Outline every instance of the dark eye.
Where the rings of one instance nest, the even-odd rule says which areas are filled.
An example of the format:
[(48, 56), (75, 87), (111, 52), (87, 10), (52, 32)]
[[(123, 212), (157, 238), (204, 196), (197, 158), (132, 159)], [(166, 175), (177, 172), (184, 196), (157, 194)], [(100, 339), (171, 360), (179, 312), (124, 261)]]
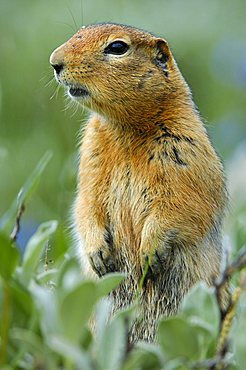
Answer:
[(105, 54), (121, 55), (125, 53), (129, 49), (129, 47), (125, 42), (121, 41), (115, 41), (111, 43), (104, 49)]

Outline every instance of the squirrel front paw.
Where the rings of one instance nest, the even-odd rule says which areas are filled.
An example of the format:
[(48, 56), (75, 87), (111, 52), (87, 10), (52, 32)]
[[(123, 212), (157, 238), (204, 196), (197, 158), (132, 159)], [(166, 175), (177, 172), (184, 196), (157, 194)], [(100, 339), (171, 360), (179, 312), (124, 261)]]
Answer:
[(100, 277), (108, 273), (117, 271), (116, 264), (116, 263), (112, 255), (112, 252), (108, 246), (104, 246), (99, 249), (89, 254), (89, 260), (92, 268), (96, 274)]

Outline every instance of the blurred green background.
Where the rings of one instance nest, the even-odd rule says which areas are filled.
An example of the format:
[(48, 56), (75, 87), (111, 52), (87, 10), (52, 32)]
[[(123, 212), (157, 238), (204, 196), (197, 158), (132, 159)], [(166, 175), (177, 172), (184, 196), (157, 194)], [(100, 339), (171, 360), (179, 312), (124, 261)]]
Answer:
[(85, 120), (82, 111), (68, 107), (61, 88), (56, 95), (56, 84), (53, 80), (53, 72), (48, 62), (51, 51), (65, 41), (83, 24), (107, 21), (125, 23), (145, 29), (164, 37), (168, 40), (180, 68), (192, 90), (195, 101), (207, 125), (212, 139), (225, 164), (231, 197), (231, 210), (227, 220), (227, 231), (233, 240), (232, 230), (236, 222), (242, 230), (246, 222), (246, 37), (246, 0), (240, 0), (168, 0), (65, 0), (0, 0), (0, 51), (1, 55), (0, 86), (0, 214), (4, 213), (8, 208), (31, 171), (44, 153), (48, 150), (53, 151), (53, 157), (46, 170), (38, 190), (24, 215), (22, 227), (22, 237), (27, 237), (39, 222), (53, 218), (58, 219), (61, 223), (68, 224), (71, 207), (76, 189), (76, 172), (79, 128)]

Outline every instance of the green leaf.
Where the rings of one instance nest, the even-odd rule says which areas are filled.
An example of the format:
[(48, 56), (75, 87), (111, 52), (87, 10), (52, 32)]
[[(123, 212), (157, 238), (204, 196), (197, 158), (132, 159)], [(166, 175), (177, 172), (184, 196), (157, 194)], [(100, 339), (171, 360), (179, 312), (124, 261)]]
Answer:
[(53, 233), (56, 231), (57, 225), (57, 221), (50, 221), (45, 223), (41, 224), (36, 232), (31, 238), (28, 243), (26, 247), (23, 259), (22, 269), (22, 273), (26, 282), (31, 278), (35, 271), (40, 261), (41, 255), (44, 247)]
[(158, 370), (162, 369), (162, 368), (166, 370), (166, 364), (164, 361), (164, 357), (162, 352), (159, 346), (150, 343), (146, 343), (142, 342), (137, 344), (136, 345), (134, 350), (130, 352), (124, 365), (123, 370), (134, 370), (138, 369), (145, 370)]
[[(33, 304), (32, 297), (30, 293), (27, 289), (26, 287), (21, 284), (16, 280), (13, 279), (10, 285), (11, 287), (14, 300), (14, 309), (19, 313), (23, 311), (28, 318), (29, 318), (33, 310)], [(15, 316), (15, 320), (16, 322), (16, 318)]]
[[(11, 340), (17, 341), (17, 351), (11, 363), (11, 369), (15, 369), (19, 368), (24, 369), (33, 369), (31, 362), (37, 360), (47, 369), (55, 369), (57, 368), (55, 364), (56, 360), (54, 354), (51, 354), (45, 343), (43, 341), (39, 336), (30, 330), (23, 329), (17, 328), (11, 329), (10, 336)], [(25, 355), (28, 353), (28, 356)], [(32, 358), (32, 361), (29, 360)]]
[(199, 348), (200, 358), (204, 358), (208, 356), (213, 356), (216, 347), (217, 335), (219, 327), (219, 313), (215, 296), (214, 289), (207, 286), (203, 281), (194, 286), (191, 290), (185, 297), (183, 302), (181, 311), (179, 316), (189, 323), (195, 329), (196, 327), (197, 341), (199, 344)]
[(41, 354), (45, 355), (46, 353), (45, 347), (40, 338), (34, 333), (27, 329), (13, 328), (10, 332), (10, 338), (15, 340), (19, 342), (19, 345), (21, 342), (22, 347), (29, 350), (38, 352)]
[[(56, 335), (51, 335), (48, 339), (48, 344), (51, 349), (55, 352), (59, 354), (64, 358), (70, 359), (70, 364), (72, 365), (76, 365), (76, 368), (86, 370), (91, 370), (92, 368), (91, 361), (87, 353), (84, 351), (79, 347), (71, 343), (63, 338)], [(74, 366), (71, 366), (72, 369), (74, 369)]]
[(215, 296), (214, 289), (209, 287), (205, 283), (201, 282), (192, 288), (190, 292), (185, 296), (182, 306), (181, 312), (181, 316), (188, 319), (192, 321), (200, 322), (203, 327), (211, 331), (211, 334), (217, 335), (218, 328), (219, 324), (219, 314)]
[(6, 236), (2, 234), (0, 234), (0, 248), (1, 252), (0, 259), (0, 275), (6, 280), (10, 279), (11, 276), (15, 270), (18, 263), (19, 257), (19, 252), (16, 248)]
[(44, 154), (44, 155), (38, 163), (34, 170), (29, 177), (23, 186), (20, 190), (16, 200), (14, 201), (9, 209), (0, 220), (0, 229), (4, 230), (7, 235), (10, 235), (14, 225), (16, 217), (21, 205), (26, 204), (31, 197), (35, 191), (39, 183), (43, 173), (46, 167), (52, 156), (52, 153), (49, 151)]
[(163, 369), (168, 370), (191, 370), (191, 368), (185, 364), (184, 365), (184, 360), (180, 359), (174, 359), (172, 360), (167, 362), (163, 368)]
[(38, 280), (41, 284), (48, 284), (55, 285), (54, 282), (54, 281), (56, 278), (58, 271), (58, 269), (57, 269), (53, 268), (55, 269), (50, 269), (46, 271), (44, 271), (37, 275), (37, 282)]
[(102, 299), (97, 303), (95, 313), (95, 329), (97, 333), (96, 341), (94, 344), (94, 349), (96, 353), (97, 351), (97, 347), (100, 346), (100, 342), (104, 340), (106, 327), (108, 323), (110, 314), (111, 312), (111, 303), (109, 299)]
[(98, 281), (97, 285), (98, 291), (99, 296), (105, 296), (111, 292), (114, 289), (122, 282), (125, 277), (125, 274), (121, 273), (112, 273), (106, 275)]
[(68, 292), (64, 295), (59, 303), (59, 316), (64, 338), (74, 343), (78, 342), (82, 333), (83, 329), (92, 313), (93, 307), (95, 303), (98, 299), (97, 288), (96, 283), (92, 281), (82, 281), (80, 284), (74, 287)]
[(52, 156), (52, 152), (51, 151), (47, 151), (38, 163), (34, 170), (24, 185), (21, 189), (18, 196), (18, 201), (17, 203), (19, 207), (22, 204), (27, 202), (31, 197), (39, 184), (42, 175), (46, 167)]
[[(60, 260), (64, 260), (64, 255), (68, 250), (69, 246), (71, 245), (71, 241), (69, 237), (67, 229), (67, 225), (61, 224), (58, 225), (58, 226), (55, 234), (52, 241), (52, 248), (48, 249), (47, 252), (47, 257), (48, 261), (52, 261), (50, 264), (53, 268), (57, 266), (56, 265), (60, 263)], [(69, 252), (71, 253), (71, 249)]]
[(68, 254), (63, 255), (63, 260), (59, 268), (59, 269), (56, 280), (57, 282), (57, 287), (62, 295), (64, 291), (71, 290), (71, 288), (81, 283), (82, 278), (81, 271), (81, 267), (79, 263), (78, 258), (73, 257)]
[(101, 341), (96, 347), (95, 355), (95, 359), (98, 365), (98, 369), (103, 370), (107, 369), (108, 370), (116, 370), (121, 369), (123, 359), (126, 348), (127, 341), (126, 328), (123, 320), (119, 317), (120, 318), (114, 318), (105, 328), (104, 335)]
[(62, 328), (60, 327), (59, 322), (56, 295), (55, 297), (55, 292), (46, 287), (38, 285), (34, 280), (31, 280), (29, 287), (29, 291), (31, 292), (35, 305), (35, 311), (39, 313), (40, 323), (41, 330), (44, 335), (46, 339), (52, 334), (57, 334), (61, 333)]
[[(122, 359), (119, 352), (125, 352), (128, 338), (127, 339), (128, 332), (132, 324), (133, 318), (135, 318), (135, 306), (131, 306), (124, 309), (116, 313), (111, 323), (110, 321), (111, 309), (111, 304), (110, 299), (106, 298), (99, 301), (96, 308), (95, 328), (95, 332), (97, 333), (93, 348), (93, 353), (97, 353), (96, 354), (98, 360), (99, 368), (116, 368), (119, 366)], [(119, 330), (120, 337), (116, 339), (115, 336), (114, 329), (115, 331)], [(119, 363), (119, 365), (115, 365), (115, 363)], [(118, 326), (118, 329), (115, 327)]]
[(200, 344), (198, 340), (199, 333), (194, 326), (180, 317), (172, 317), (167, 319), (162, 320), (159, 325), (158, 335), (160, 343), (166, 357), (172, 359), (179, 357), (184, 357), (184, 359), (198, 359), (200, 356)]
[(63, 270), (62, 277), (59, 285), (63, 287), (59, 293), (59, 305), (60, 319), (63, 329), (64, 337), (73, 342), (78, 342), (82, 334), (83, 329), (92, 313), (94, 305), (98, 299), (106, 295), (120, 283), (125, 276), (122, 274), (111, 274), (97, 281), (81, 281), (81, 275), (77, 273), (77, 266), (73, 259), (64, 265)]

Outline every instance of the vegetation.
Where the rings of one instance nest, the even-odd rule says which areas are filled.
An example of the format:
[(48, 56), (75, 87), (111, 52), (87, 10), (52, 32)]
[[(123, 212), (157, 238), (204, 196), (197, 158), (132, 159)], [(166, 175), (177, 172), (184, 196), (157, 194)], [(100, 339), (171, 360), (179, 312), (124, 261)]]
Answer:
[[(246, 249), (242, 249), (236, 259), (226, 267), (220, 279), (215, 282), (214, 288), (208, 288), (202, 283), (195, 287), (185, 299), (181, 312), (178, 316), (160, 320), (158, 334), (158, 342), (154, 344), (140, 343), (133, 345), (128, 341), (128, 333), (135, 316), (137, 301), (135, 305), (119, 313), (107, 323), (110, 310), (110, 302), (104, 297), (124, 279), (123, 274), (110, 274), (97, 281), (84, 280), (81, 276), (81, 268), (77, 258), (68, 251), (63, 229), (59, 231), (57, 221), (53, 220), (41, 224), (26, 245), (22, 257), (15, 244), (21, 225), (21, 217), (42, 176), (50, 157), (50, 153), (45, 154), (21, 190), (16, 201), (1, 220), (0, 246), (1, 250), (0, 269), (0, 366), (2, 370), (19, 369), (64, 369), (93, 370), (184, 369), (234, 369), (243, 368), (246, 358), (244, 347), (244, 338), (246, 326), (246, 295), (241, 293), (246, 290), (246, 274), (239, 271), (246, 266)], [(234, 274), (236, 287), (232, 292), (231, 301), (226, 311), (220, 305), (220, 289)], [(242, 295), (239, 316), (234, 320), (239, 296)], [(94, 316), (96, 335), (92, 333), (89, 323)], [(231, 342), (232, 325), (235, 332)]]

